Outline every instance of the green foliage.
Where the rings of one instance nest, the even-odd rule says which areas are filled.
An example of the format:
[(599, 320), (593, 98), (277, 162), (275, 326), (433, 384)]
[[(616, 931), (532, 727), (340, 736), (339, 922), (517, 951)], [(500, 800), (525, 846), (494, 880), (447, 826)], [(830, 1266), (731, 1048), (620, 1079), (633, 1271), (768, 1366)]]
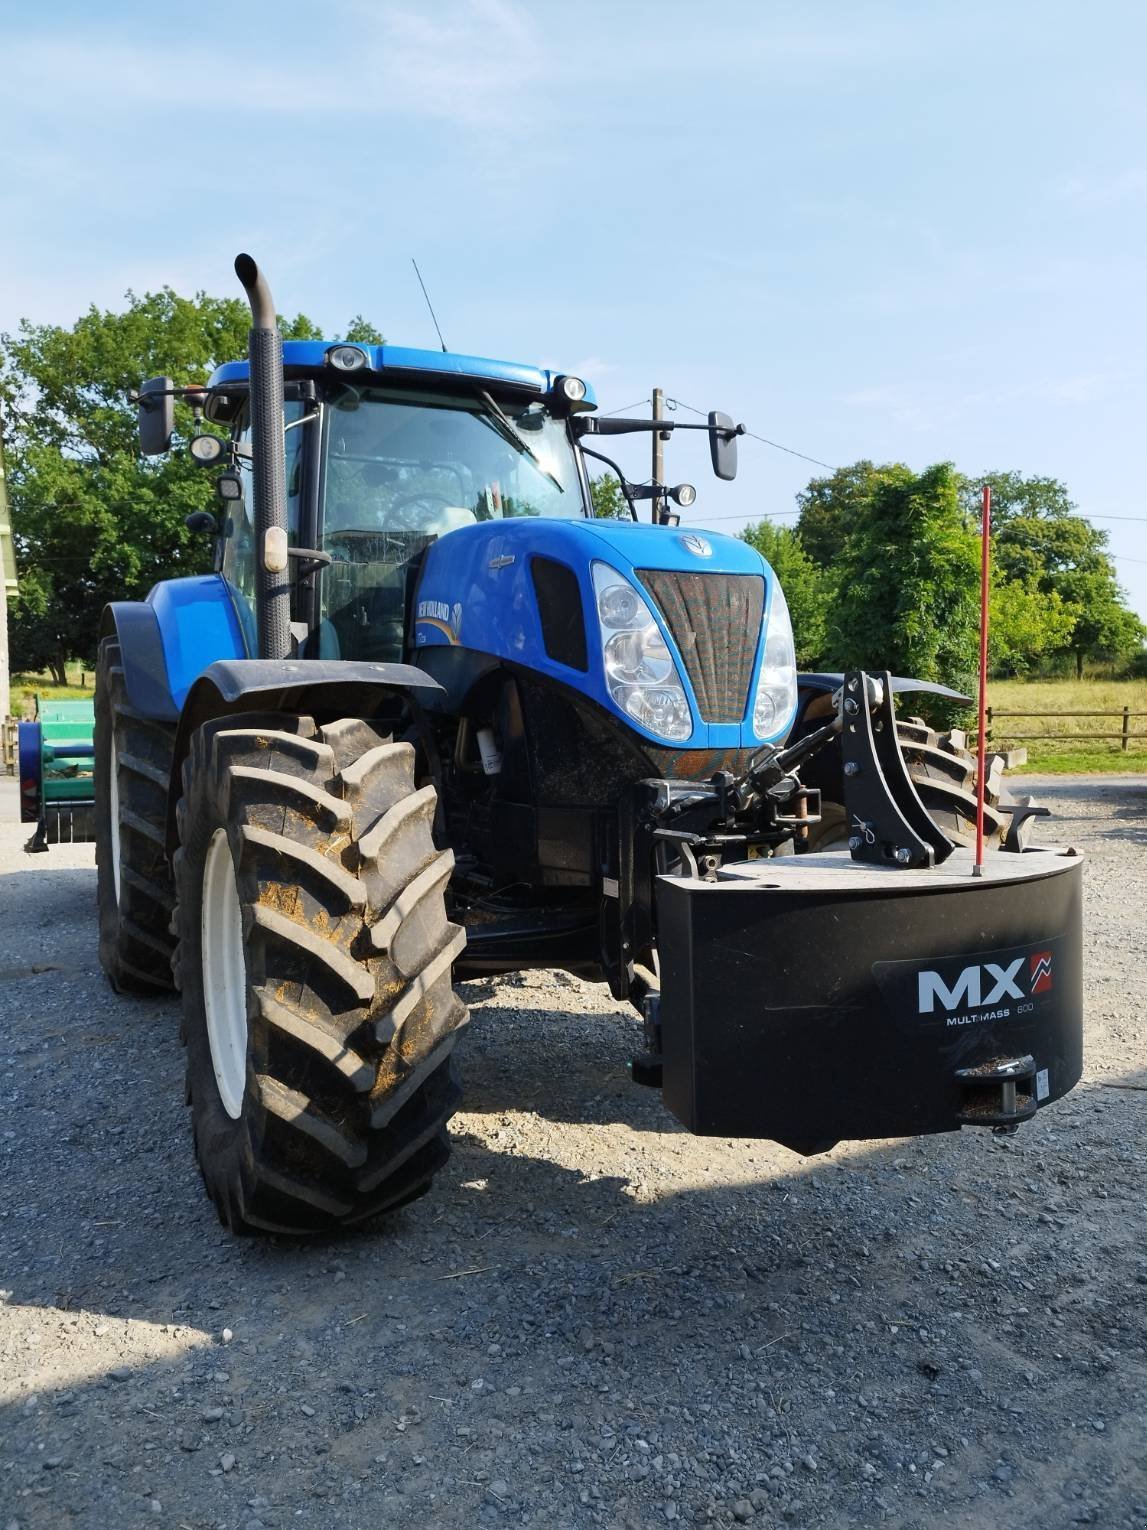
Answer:
[(828, 575), (809, 557), (796, 530), (763, 520), (741, 532), (742, 538), (759, 552), (772, 567), (786, 596), (792, 620), (798, 666), (807, 670), (815, 669), (822, 661), (825, 653), (826, 613), (831, 596), (832, 583)]
[(1074, 620), (1056, 647), (1073, 655), (1078, 676), (1082, 676), (1085, 661), (1130, 659), (1142, 646), (1147, 630), (1127, 605), (1107, 548), (1108, 534), (1079, 516), (1065, 486), (1059, 480), (1035, 476), (1027, 478), (1017, 472), (991, 472), (975, 482), (966, 480), (962, 491), (965, 502), (979, 513), (979, 485), (986, 482), (992, 485), (993, 560), (1007, 583), (1018, 581), (1047, 598), (1057, 597), (1063, 609), (1071, 611)]
[(857, 665), (965, 687), (976, 672), (978, 653), (978, 540), (959, 504), (957, 474), (949, 464), (939, 464), (918, 475), (898, 466), (872, 484), (863, 513), (853, 523), (835, 567), (837, 590), (828, 613), (827, 645), (833, 660), (844, 667)]
[(795, 496), (800, 512), (797, 528), (803, 549), (820, 568), (831, 568), (840, 555), (851, 532), (867, 511), (875, 491), (882, 484), (903, 482), (911, 476), (910, 470), (901, 464), (876, 465), (866, 459), (838, 469), (829, 476), (810, 479), (807, 489)]
[(348, 325), (344, 339), (351, 343), (380, 345), (384, 343), (384, 337), (378, 329), (361, 315), (356, 315)]
[[(0, 335), (0, 413), (3, 417), (13, 529), (22, 585), (12, 609), (11, 638), (15, 666), (59, 672), (69, 657), (93, 663), (101, 610), (109, 600), (141, 597), (156, 580), (203, 571), (211, 561), (208, 542), (185, 531), (184, 520), (191, 511), (214, 508), (213, 478), (178, 449), (162, 459), (141, 459), (138, 453), (136, 410), (127, 397), (147, 377), (167, 374), (179, 385), (203, 381), (216, 364), (246, 355), (249, 307), (239, 299), (185, 298), (167, 289), (139, 297), (129, 292), (122, 312), (91, 309), (70, 328), (22, 323), (18, 335)], [(284, 338), (319, 338), (317, 327), (304, 315), (280, 323)], [(177, 442), (193, 432), (192, 411), (176, 402)]]
[(1042, 592), (1036, 583), (1019, 579), (1009, 580), (997, 569), (993, 575), (989, 635), (989, 669), (994, 676), (1023, 677), (1041, 660), (1060, 650), (1070, 641), (1077, 619), (1076, 609), (1063, 601), (1057, 591)]
[(630, 519), (629, 507), (616, 476), (610, 473), (605, 473), (590, 480), (590, 490), (593, 513), (596, 518), (617, 519)]
[[(1014, 676), (1070, 655), (1081, 675), (1085, 661), (1127, 661), (1141, 649), (1145, 629), (1125, 604), (1106, 545), (1107, 535), (1080, 517), (1063, 484), (1052, 478), (999, 471), (974, 480), (945, 470), (942, 516), (930, 491), (924, 497), (934, 508), (925, 514), (917, 497), (926, 479), (938, 488), (937, 468), (917, 477), (905, 465), (862, 461), (815, 480), (796, 498), (801, 512), (797, 530), (801, 545), (821, 570), (829, 588), (828, 661), (837, 666), (867, 656), (866, 662), (895, 668), (916, 654), (911, 673), (964, 685), (976, 667), (970, 632), (978, 625), (978, 570), (967, 550), (977, 539), (983, 482), (993, 487), (993, 610), (989, 653), (994, 673)], [(918, 523), (926, 529), (926, 542), (913, 547)], [(928, 636), (929, 623), (945, 623), (946, 633)], [(925, 666), (942, 662), (948, 672), (934, 675)], [(934, 539), (941, 525), (948, 529), (939, 543)]]

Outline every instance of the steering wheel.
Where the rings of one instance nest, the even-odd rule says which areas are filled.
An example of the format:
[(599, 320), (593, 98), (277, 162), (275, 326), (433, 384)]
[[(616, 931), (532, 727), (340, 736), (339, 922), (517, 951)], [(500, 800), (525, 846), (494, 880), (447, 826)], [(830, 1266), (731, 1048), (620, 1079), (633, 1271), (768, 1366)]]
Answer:
[[(392, 502), (387, 513), (387, 518), (400, 518), (406, 512), (402, 529), (415, 530), (421, 529), (426, 520), (433, 519), (437, 510), (452, 508), (452, 501), (447, 497), (433, 491), (418, 491), (404, 496)], [(425, 513), (419, 517), (412, 513), (416, 506), (423, 507)]]

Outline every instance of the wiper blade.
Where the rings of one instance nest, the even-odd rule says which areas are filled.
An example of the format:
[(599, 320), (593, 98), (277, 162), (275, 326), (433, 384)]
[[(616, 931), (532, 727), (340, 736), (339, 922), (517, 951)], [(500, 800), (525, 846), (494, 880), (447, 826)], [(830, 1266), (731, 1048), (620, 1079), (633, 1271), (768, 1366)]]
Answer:
[(529, 443), (521, 434), (493, 397), (486, 390), (478, 390), (478, 397), (487, 412), (484, 416), (503, 438), (531, 460), (535, 466), (562, 494), (566, 491), (557, 477), (547, 468)]

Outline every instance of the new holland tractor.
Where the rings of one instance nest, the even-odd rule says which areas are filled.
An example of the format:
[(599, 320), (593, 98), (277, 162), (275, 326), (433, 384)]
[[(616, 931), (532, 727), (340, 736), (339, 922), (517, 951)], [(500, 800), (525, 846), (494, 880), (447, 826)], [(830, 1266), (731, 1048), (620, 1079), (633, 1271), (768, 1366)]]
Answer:
[[(100, 651), (94, 735), (101, 963), (118, 991), (181, 990), (194, 1142), (208, 1193), (235, 1232), (319, 1233), (367, 1220), (419, 1197), (448, 1156), (447, 1124), (460, 1099), (452, 1053), (467, 1016), (453, 983), (540, 965), (603, 981), (643, 1017), (643, 1042), (630, 1068), (692, 1132), (773, 1138), (806, 1155), (842, 1140), (1016, 1125), (1070, 1089), (1081, 1075), (1080, 857), (1027, 843), (1034, 805), (996, 801), (987, 811), (993, 850), (976, 878), (966, 836), (975, 805), (968, 759), (919, 723), (896, 721), (893, 695), (930, 688), (862, 672), (798, 678), (786, 601), (772, 570), (746, 542), (683, 528), (668, 506), (692, 495), (656, 484), (645, 524), (629, 484), (627, 519), (594, 518), (586, 471), (592, 437), (684, 425), (599, 418), (587, 383), (532, 366), (388, 345), (280, 341), (267, 284), (248, 255), (235, 262), (253, 311), (248, 358), (220, 366), (203, 389), (154, 378), (138, 394), (143, 452), (170, 449), (178, 395), (200, 420), (185, 450), (218, 469), (219, 513), (192, 518), (215, 537), (215, 572), (158, 583), (145, 600), (109, 606)], [(716, 475), (733, 477), (738, 427), (718, 412), (706, 424)]]

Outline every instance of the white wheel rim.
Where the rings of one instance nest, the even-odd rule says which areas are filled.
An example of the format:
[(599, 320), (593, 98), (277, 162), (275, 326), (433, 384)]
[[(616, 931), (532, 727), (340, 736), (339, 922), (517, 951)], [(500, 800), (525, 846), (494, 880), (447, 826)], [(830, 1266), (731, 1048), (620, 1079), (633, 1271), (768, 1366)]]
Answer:
[(109, 812), (111, 843), (111, 855), (113, 882), (116, 905), (119, 907), (121, 875), (120, 859), (121, 853), (118, 780), (118, 759), (114, 731), (112, 732), (109, 763)]
[(233, 862), (225, 828), (216, 829), (207, 852), (203, 878), (201, 920), (201, 967), (208, 1039), (219, 1095), (227, 1114), (234, 1120), (240, 1117), (246, 1082), (247, 1037), (246, 986), (242, 918)]

